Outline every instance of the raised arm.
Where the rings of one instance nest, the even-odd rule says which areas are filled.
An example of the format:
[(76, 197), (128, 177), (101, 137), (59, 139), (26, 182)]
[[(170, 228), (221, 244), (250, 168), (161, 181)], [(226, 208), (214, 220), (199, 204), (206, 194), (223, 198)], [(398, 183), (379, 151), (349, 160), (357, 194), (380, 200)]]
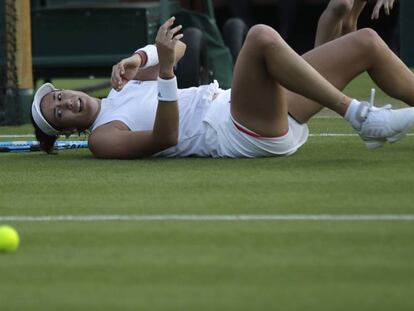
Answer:
[(159, 100), (153, 130), (147, 131), (130, 131), (122, 122), (116, 121), (111, 122), (96, 129), (89, 138), (89, 146), (94, 155), (100, 158), (136, 158), (149, 156), (153, 154), (178, 144), (179, 114), (177, 100), (177, 84), (173, 69), (176, 59), (176, 46), (183, 34), (177, 34), (181, 30), (181, 26), (173, 27), (175, 18), (171, 18), (161, 26), (157, 34), (156, 43), (159, 59), (158, 96)]
[[(112, 86), (115, 90), (120, 91), (128, 81), (133, 80), (140, 80), (144, 81), (149, 80), (156, 80), (158, 76), (159, 72), (159, 66), (158, 64), (146, 68), (142, 68), (143, 62), (142, 53), (135, 53), (127, 58), (123, 59), (112, 68), (111, 82)], [(174, 65), (185, 55), (186, 45), (181, 41), (177, 41), (175, 48), (175, 54)]]

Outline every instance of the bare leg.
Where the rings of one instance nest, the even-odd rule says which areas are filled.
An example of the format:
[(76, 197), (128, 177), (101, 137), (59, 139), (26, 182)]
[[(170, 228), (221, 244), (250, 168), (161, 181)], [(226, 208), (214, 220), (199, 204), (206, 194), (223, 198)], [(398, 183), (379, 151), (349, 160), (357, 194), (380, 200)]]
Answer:
[(335, 39), (343, 35), (357, 30), (357, 22), (360, 15), (366, 4), (366, 1), (362, 0), (331, 0), (319, 19), (315, 41), (315, 47)]
[(361, 13), (366, 5), (366, 1), (362, 0), (354, 0), (354, 4), (352, 8), (350, 13), (346, 16), (343, 22), (342, 29), (342, 35), (352, 32), (357, 30), (357, 25), (358, 19)]
[(315, 46), (318, 46), (335, 39), (342, 35), (343, 20), (351, 11), (355, 0), (331, 0), (319, 19), (315, 41)]
[[(376, 84), (385, 92), (390, 96), (401, 100), (411, 106), (414, 106), (414, 75), (388, 47), (380, 37), (372, 29), (363, 29), (340, 38), (317, 48), (302, 56), (308, 62), (330, 82), (336, 87), (341, 90), (354, 78), (362, 72), (367, 71)], [(323, 107), (315, 102), (297, 94), (288, 91), (287, 96), (289, 111), (298, 121), (305, 123), (315, 114), (320, 111)]]
[(320, 75), (315, 69), (289, 47), (275, 30), (265, 25), (256, 25), (249, 31), (244, 45), (241, 50), (235, 66), (232, 87), (231, 112), (233, 117), (240, 123), (259, 134), (270, 136), (277, 136), (286, 132), (288, 128), (287, 117), (287, 110), (286, 89), (299, 94), (335, 111), (343, 117), (351, 100)]

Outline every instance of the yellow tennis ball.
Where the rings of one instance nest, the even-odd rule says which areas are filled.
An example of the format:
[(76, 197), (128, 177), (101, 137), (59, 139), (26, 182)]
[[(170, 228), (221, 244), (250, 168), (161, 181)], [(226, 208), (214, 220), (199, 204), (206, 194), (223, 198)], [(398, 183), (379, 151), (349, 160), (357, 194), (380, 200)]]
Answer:
[(0, 226), (0, 252), (14, 252), (17, 250), (20, 241), (19, 236), (16, 230), (12, 227), (7, 225), (2, 225), (4, 226)]

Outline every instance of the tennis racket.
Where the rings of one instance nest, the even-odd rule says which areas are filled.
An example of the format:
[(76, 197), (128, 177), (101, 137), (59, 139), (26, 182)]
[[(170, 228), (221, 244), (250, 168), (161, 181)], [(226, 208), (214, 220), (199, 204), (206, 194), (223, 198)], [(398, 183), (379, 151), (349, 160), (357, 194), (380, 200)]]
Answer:
[[(0, 143), (0, 152), (26, 152), (41, 151), (40, 147), (39, 142), (35, 141), (4, 141)], [(85, 148), (89, 147), (87, 141), (56, 141), (54, 147), (55, 150), (78, 149)]]

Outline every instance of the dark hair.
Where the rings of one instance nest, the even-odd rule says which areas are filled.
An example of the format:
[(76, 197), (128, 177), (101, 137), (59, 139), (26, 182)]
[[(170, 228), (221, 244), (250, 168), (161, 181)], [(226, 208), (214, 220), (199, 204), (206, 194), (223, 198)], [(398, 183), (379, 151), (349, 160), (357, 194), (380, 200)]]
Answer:
[(58, 137), (58, 135), (48, 135), (43, 132), (37, 125), (34, 121), (32, 114), (30, 114), (31, 121), (33, 126), (34, 126), (35, 134), (37, 141), (39, 141), (39, 145), (41, 150), (44, 151), (49, 154), (53, 154), (54, 152), (54, 144)]

